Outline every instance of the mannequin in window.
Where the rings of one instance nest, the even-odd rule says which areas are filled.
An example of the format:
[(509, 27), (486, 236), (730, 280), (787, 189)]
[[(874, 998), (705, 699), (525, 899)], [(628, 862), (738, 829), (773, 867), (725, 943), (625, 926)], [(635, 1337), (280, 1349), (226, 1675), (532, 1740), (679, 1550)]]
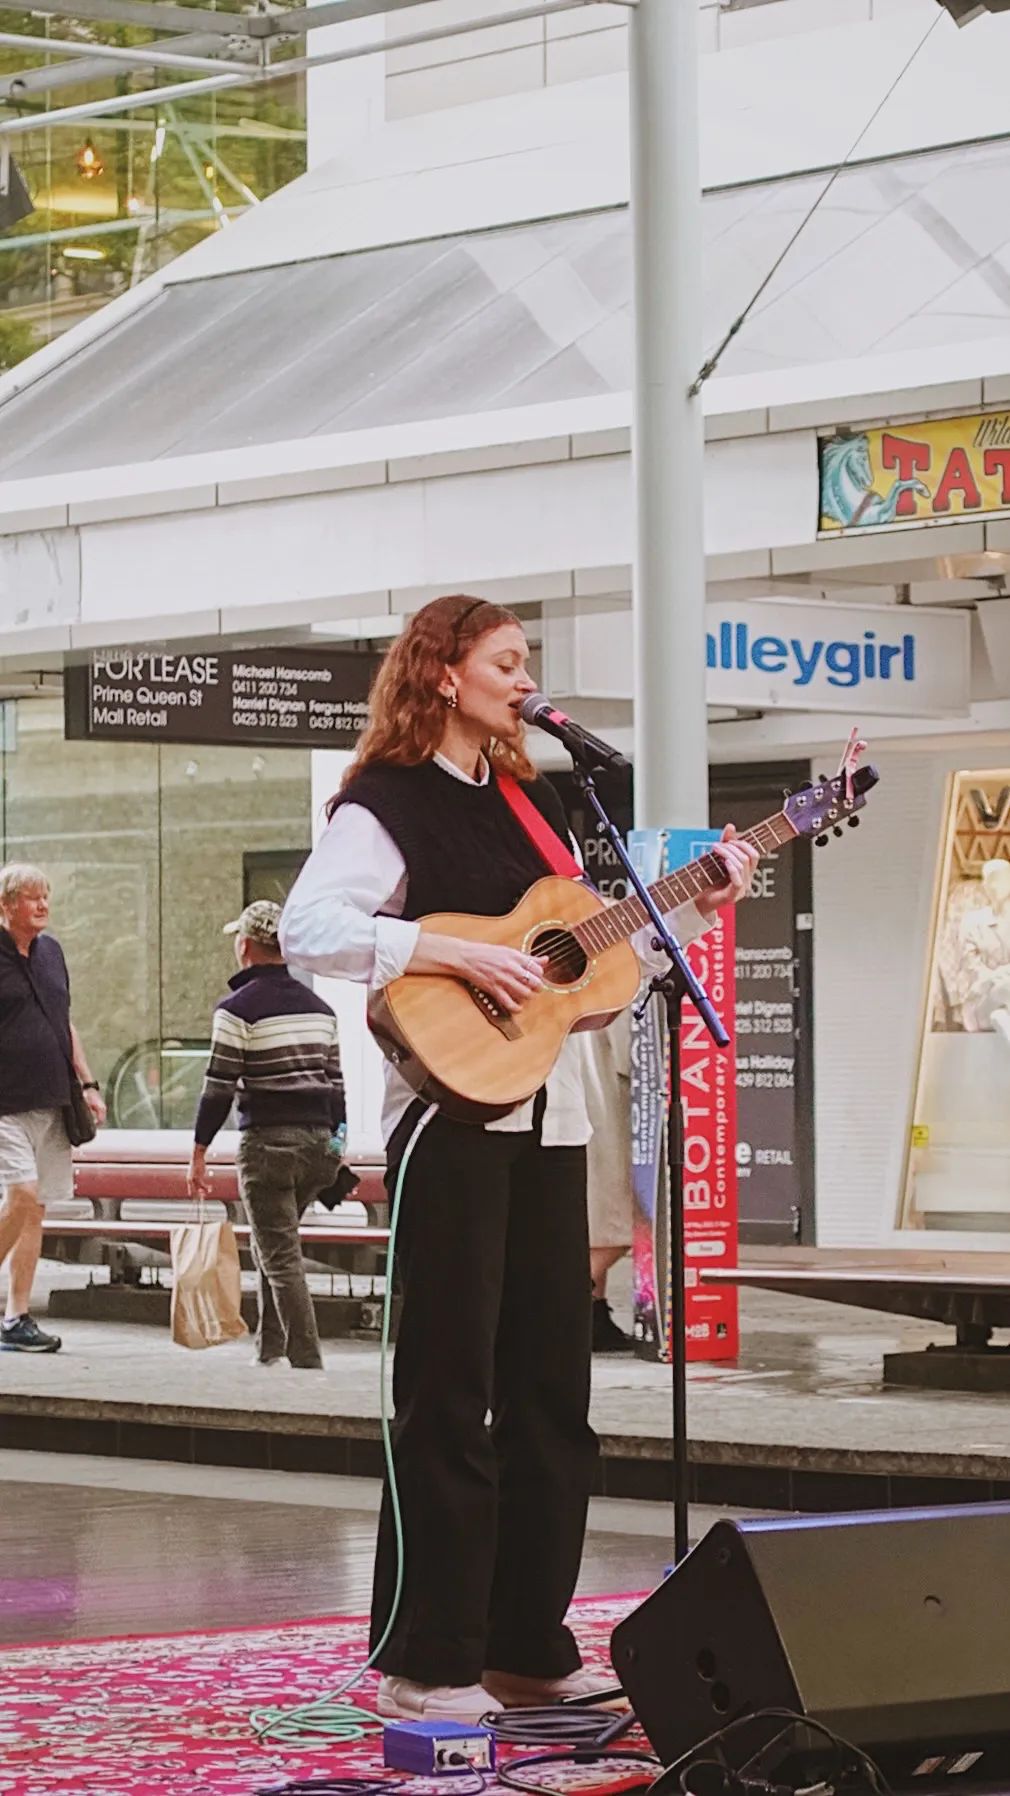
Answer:
[(961, 932), (961, 968), (967, 991), (963, 1008), (964, 1027), (969, 1032), (996, 1031), (1010, 1043), (1010, 861), (999, 858), (986, 862), (982, 871), (982, 887), (986, 902), (984, 907), (965, 913)]

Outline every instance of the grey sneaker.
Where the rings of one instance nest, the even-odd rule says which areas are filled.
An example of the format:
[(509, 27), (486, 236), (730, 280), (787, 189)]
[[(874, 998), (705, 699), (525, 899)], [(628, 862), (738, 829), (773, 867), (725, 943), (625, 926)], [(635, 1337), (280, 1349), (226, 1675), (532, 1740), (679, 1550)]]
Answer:
[(36, 1353), (56, 1353), (62, 1345), (61, 1337), (43, 1332), (31, 1315), (27, 1313), (0, 1324), (0, 1351)]

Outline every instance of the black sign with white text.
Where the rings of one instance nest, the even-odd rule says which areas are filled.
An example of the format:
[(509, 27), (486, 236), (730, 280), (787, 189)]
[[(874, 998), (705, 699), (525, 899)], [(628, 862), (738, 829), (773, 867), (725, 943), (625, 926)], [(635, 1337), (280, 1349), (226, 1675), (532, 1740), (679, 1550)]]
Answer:
[[(736, 953), (736, 1013), (737, 1159), (739, 1224), (742, 1241), (771, 1242), (809, 1238), (813, 1203), (812, 1069), (810, 844), (797, 841), (760, 862), (749, 900), (738, 908)], [(743, 780), (723, 791), (717, 768), (713, 782), (713, 822), (731, 819), (744, 830), (781, 807), (783, 785), (797, 786), (807, 769), (785, 769), (781, 784), (753, 769), (754, 790)]]
[(368, 716), (368, 692), (379, 661), (375, 655), (281, 647), (215, 651), (133, 650), (93, 652), (86, 665), (65, 670), (65, 733), (67, 738), (198, 744), (353, 748)]
[[(814, 1232), (813, 1049), (811, 846), (800, 840), (761, 862), (750, 898), (736, 914), (736, 1007), (737, 1165), (740, 1238), (745, 1242), (812, 1241)], [(732, 821), (744, 830), (781, 808), (783, 788), (795, 789), (810, 774), (807, 764), (712, 770), (710, 797), (712, 825)], [(573, 832), (581, 843), (587, 875), (606, 899), (626, 896), (626, 877), (609, 842), (600, 836), (593, 817), (570, 775), (551, 776), (565, 802)], [(605, 802), (623, 832), (632, 826), (631, 781), (607, 781)]]

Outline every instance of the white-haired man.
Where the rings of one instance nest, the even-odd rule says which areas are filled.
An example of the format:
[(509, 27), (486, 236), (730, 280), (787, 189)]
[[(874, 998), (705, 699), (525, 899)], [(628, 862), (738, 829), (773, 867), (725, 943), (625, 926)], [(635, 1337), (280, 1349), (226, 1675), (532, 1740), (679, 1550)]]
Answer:
[(24, 863), (0, 867), (0, 1188), (0, 1266), (7, 1262), (8, 1288), (4, 1321), (0, 1325), (0, 1351), (56, 1352), (61, 1339), (40, 1329), (30, 1312), (31, 1293), (41, 1249), (45, 1204), (73, 1196), (72, 1152), (64, 1121), (74, 1074), (81, 1081), (88, 1104), (99, 1124), (105, 1121), (105, 1106), (70, 1017), (70, 991), (66, 962), (58, 942), (48, 933), (50, 886), (41, 869)]

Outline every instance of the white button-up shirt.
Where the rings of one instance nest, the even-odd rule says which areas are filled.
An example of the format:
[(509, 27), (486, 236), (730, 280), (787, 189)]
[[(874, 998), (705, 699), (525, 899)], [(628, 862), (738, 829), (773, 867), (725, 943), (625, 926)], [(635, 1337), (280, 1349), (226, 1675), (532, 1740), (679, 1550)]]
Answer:
[[(319, 975), (353, 980), (378, 990), (405, 972), (414, 952), (421, 925), (401, 918), (408, 885), (406, 862), (391, 835), (368, 808), (349, 802), (337, 809), (290, 892), (280, 923), (280, 945), (288, 963)], [(584, 1092), (582, 1037), (575, 1033), (566, 1040), (547, 1082), (542, 1137), (544, 1146), (579, 1146), (588, 1143), (592, 1133)], [(415, 1095), (395, 1066), (386, 1061), (382, 1129), (385, 1142)], [(709, 926), (692, 902), (672, 914), (672, 930), (682, 942), (693, 940)], [(523, 1132), (533, 1128), (533, 1099), (486, 1127), (496, 1132)], [(483, 760), (475, 780), (438, 753), (434, 760), (446, 773), (468, 784), (487, 785), (491, 771)], [(643, 961), (648, 961), (648, 930), (633, 941)]]

